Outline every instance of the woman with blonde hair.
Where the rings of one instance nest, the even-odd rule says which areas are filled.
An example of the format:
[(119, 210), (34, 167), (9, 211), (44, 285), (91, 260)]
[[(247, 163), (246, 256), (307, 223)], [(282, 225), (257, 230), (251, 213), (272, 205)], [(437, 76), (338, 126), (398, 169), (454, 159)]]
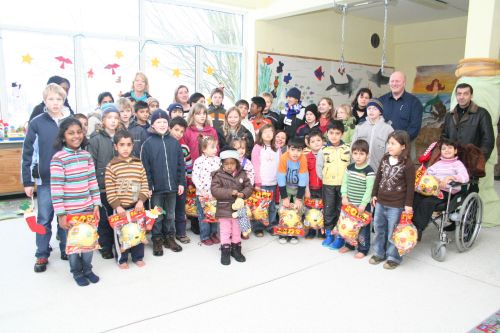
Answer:
[(132, 83), (131, 91), (124, 94), (120, 97), (131, 98), (137, 101), (142, 101), (146, 102), (151, 96), (148, 91), (149, 91), (149, 86), (148, 79), (145, 74), (141, 72), (137, 72)]

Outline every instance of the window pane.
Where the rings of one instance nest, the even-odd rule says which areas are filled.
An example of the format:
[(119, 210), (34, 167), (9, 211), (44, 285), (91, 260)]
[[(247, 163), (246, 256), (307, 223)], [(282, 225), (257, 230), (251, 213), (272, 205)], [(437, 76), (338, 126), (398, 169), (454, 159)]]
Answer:
[(42, 93), (49, 78), (56, 75), (66, 78), (70, 81), (71, 87), (68, 98), (70, 105), (75, 109), (74, 78), (74, 64), (64, 63), (64, 68), (61, 68), (63, 62), (54, 58), (61, 56), (74, 63), (73, 41), (71, 38), (48, 35), (2, 31), (5, 66), (5, 76), (7, 85), (10, 90), (5, 118), (13, 125), (23, 125), (29, 118), (34, 106), (43, 101)]
[(233, 46), (242, 46), (242, 15), (227, 13), (223, 12), (170, 4), (166, 4), (154, 2), (145, 2), (145, 35), (149, 38), (175, 41), (180, 42), (213, 44)]
[(226, 108), (234, 105), (237, 100), (241, 98), (241, 54), (237, 53), (203, 50), (201, 53), (202, 57), (203, 71), (202, 81), (201, 82), (202, 92), (206, 97), (210, 96), (210, 91), (216, 87), (222, 82), (224, 86), (224, 104)]
[(195, 77), (195, 47), (190, 47), (163, 45), (147, 43), (143, 51), (145, 58), (145, 71), (149, 79), (151, 95), (158, 99), (160, 103), (160, 108), (166, 110), (169, 104), (173, 102), (175, 89), (180, 85), (184, 85), (188, 87), (190, 94), (194, 93)]

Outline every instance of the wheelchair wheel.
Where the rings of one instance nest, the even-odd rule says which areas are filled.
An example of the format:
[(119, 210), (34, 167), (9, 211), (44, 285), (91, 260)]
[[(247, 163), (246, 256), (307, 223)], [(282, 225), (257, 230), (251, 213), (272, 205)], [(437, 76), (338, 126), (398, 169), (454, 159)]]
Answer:
[(455, 242), (459, 252), (464, 252), (470, 249), (474, 243), (480, 230), (482, 219), (483, 207), (482, 202), (478, 194), (479, 193), (470, 193), (465, 199), (460, 208), (459, 215), (460, 218), (457, 226), (455, 230)]
[(431, 248), (431, 255), (434, 260), (441, 262), (443, 262), (446, 256), (446, 244), (440, 241), (438, 241), (434, 243), (434, 244)]

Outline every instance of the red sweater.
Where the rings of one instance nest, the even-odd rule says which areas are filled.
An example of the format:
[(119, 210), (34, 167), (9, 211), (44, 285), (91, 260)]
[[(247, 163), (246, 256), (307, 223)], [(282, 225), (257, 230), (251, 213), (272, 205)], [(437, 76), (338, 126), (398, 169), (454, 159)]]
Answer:
[(322, 188), (322, 181), (318, 176), (316, 170), (316, 155), (311, 151), (306, 155), (308, 171), (309, 173), (309, 189), (312, 190), (321, 190)]
[(219, 151), (218, 142), (218, 137), (215, 128), (210, 126), (206, 126), (201, 130), (197, 129), (196, 125), (192, 125), (187, 128), (184, 134), (183, 138), (187, 146), (189, 147), (192, 163), (199, 157), (201, 153), (199, 150), (199, 140), (198, 142), (200, 136), (211, 136), (216, 140), (217, 144), (217, 156)]

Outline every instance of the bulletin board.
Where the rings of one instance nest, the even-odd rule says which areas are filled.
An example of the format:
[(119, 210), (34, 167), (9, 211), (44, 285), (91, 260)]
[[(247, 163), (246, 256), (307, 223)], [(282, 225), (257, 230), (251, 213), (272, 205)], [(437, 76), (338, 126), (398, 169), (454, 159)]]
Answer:
[(345, 72), (338, 71), (341, 66), (341, 60), (315, 58), (266, 52), (257, 52), (257, 93), (270, 92), (274, 95), (273, 109), (282, 110), (286, 101), (286, 92), (293, 87), (300, 89), (302, 93), (303, 106), (313, 103), (317, 104), (322, 97), (329, 97), (333, 99), (336, 106), (345, 103), (351, 103), (359, 89), (365, 87), (370, 88), (375, 98), (391, 91), (388, 84), (390, 74), (394, 71), (394, 67), (385, 67), (382, 74), (379, 65), (373, 65), (350, 62), (344, 62)]

